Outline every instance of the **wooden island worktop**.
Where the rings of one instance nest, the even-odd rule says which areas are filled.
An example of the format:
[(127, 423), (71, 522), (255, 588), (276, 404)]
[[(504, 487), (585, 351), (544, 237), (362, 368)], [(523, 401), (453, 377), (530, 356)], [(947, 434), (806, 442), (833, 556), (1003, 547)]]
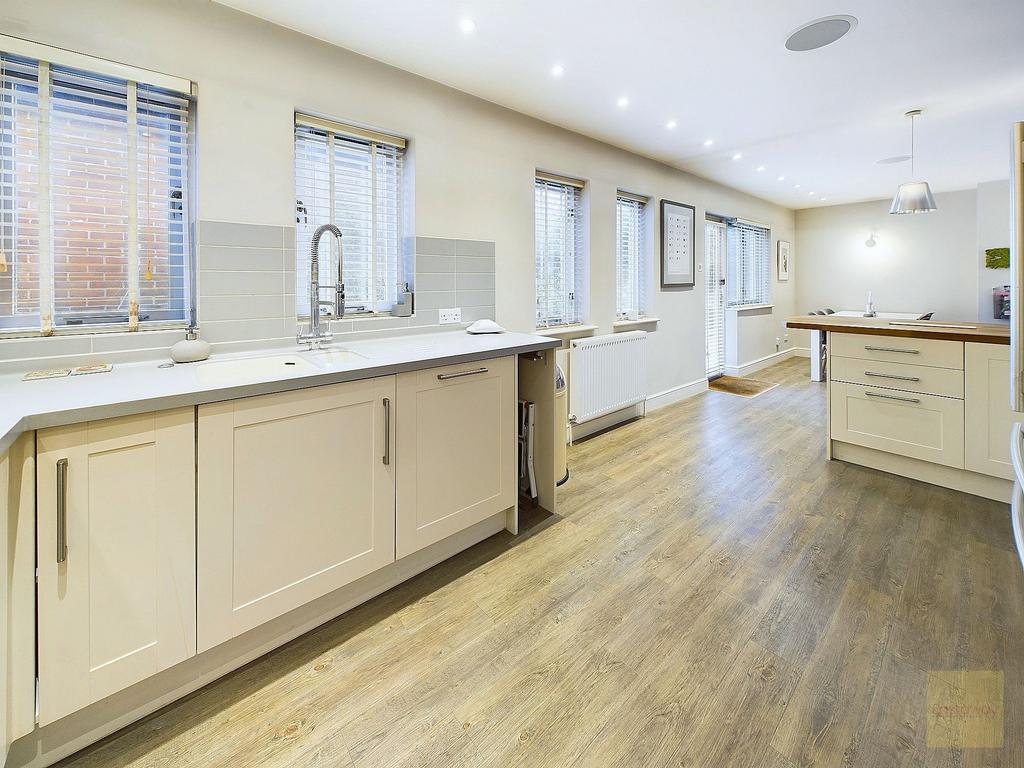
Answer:
[(1009, 325), (968, 322), (924, 320), (893, 320), (881, 318), (855, 317), (828, 315), (804, 315), (787, 318), (786, 327), (840, 333), (858, 333), (875, 335), (1010, 345)]
[(786, 327), (812, 330), (812, 379), (827, 381), (828, 418), (825, 426), (828, 458), (858, 464), (1000, 501), (1009, 501), (1013, 475), (1009, 453), (1011, 427), (1024, 416), (1010, 410), (1010, 335), (1008, 326), (973, 322), (903, 320), (829, 315), (808, 315), (788, 318)]

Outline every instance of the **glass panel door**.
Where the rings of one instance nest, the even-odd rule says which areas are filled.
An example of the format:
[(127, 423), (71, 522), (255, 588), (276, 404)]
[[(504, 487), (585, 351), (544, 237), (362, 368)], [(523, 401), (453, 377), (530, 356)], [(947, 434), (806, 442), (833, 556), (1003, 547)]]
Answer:
[(705, 226), (706, 356), (706, 372), (709, 380), (722, 375), (725, 363), (725, 330), (724, 315), (726, 303), (725, 255), (727, 250), (726, 225), (721, 222), (708, 220)]

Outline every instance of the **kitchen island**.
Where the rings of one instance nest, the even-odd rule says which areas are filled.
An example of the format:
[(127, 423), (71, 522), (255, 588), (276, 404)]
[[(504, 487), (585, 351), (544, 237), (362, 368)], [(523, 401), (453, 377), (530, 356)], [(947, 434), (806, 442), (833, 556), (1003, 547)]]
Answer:
[(788, 318), (786, 327), (826, 332), (828, 411), (826, 434), (828, 458), (850, 462), (1000, 501), (1009, 501), (1013, 475), (1009, 455), (1010, 430), (1013, 423), (1024, 418), (1010, 409), (1009, 332), (1008, 326), (967, 322), (915, 321), (809, 315)]

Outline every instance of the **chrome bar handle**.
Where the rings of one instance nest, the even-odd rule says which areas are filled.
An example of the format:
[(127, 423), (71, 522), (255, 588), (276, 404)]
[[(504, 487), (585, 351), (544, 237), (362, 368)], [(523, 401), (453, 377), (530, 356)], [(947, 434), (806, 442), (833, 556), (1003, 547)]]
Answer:
[(485, 373), (487, 373), (489, 368), (483, 367), (475, 369), (452, 373), (438, 374), (437, 379), (442, 381)]
[(884, 378), (903, 381), (914, 382), (919, 382), (921, 381), (920, 377), (878, 373), (876, 372), (865, 371), (863, 375), (870, 377)]
[(57, 503), (57, 529), (56, 533), (57, 563), (62, 564), (67, 560), (67, 486), (68, 458), (62, 458), (56, 463)]
[(869, 346), (865, 346), (864, 349), (868, 351), (888, 352), (910, 354), (920, 354), (920, 351), (915, 349), (909, 349), (885, 347)]
[(871, 397), (881, 398), (916, 404), (922, 402), (917, 398), (909, 398), (877, 393), (866, 391), (864, 395)]
[(384, 428), (385, 434), (384, 453), (382, 459), (384, 465), (390, 465), (390, 433), (391, 411), (390, 398), (383, 398), (384, 418)]

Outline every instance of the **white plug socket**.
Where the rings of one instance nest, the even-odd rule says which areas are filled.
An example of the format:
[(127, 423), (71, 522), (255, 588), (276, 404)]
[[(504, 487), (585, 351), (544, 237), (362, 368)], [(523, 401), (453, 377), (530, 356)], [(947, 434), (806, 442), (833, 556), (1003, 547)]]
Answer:
[(456, 324), (462, 322), (462, 317), (461, 308), (455, 307), (457, 308), (439, 309), (439, 324), (443, 325), (448, 324)]

